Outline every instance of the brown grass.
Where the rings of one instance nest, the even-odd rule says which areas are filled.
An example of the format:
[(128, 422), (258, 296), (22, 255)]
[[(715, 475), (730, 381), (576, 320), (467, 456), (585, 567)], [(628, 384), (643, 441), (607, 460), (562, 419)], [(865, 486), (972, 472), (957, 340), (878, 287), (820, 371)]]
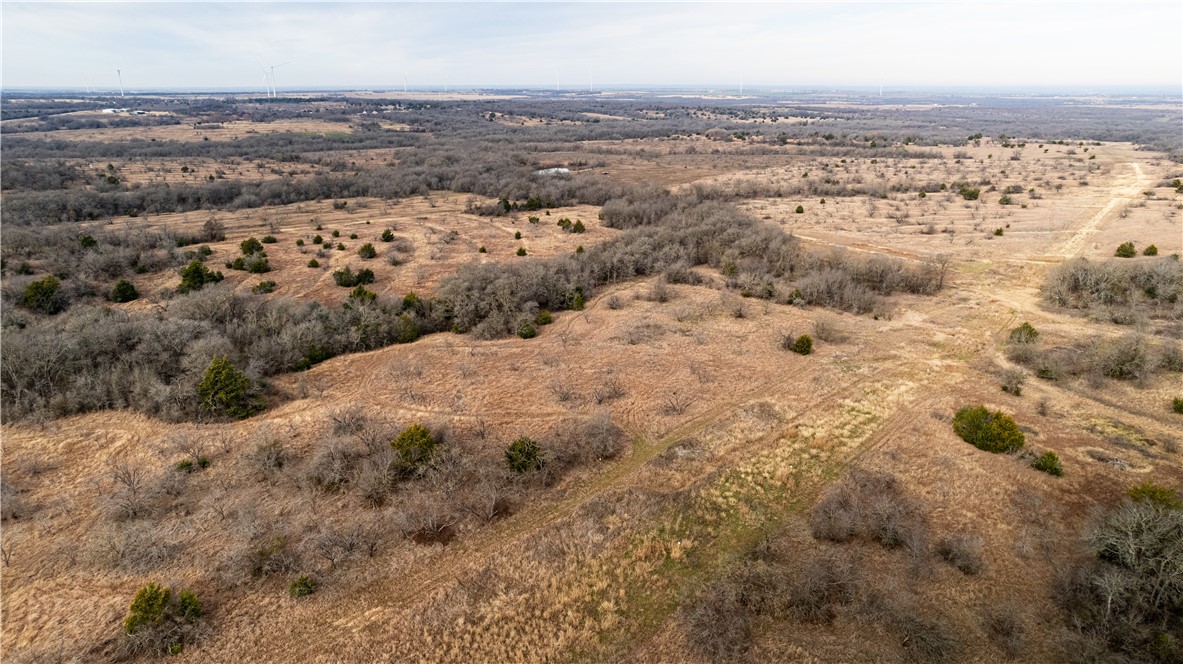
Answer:
[[(1046, 595), (1056, 556), (1069, 555), (1090, 510), (1114, 503), (1128, 486), (1151, 475), (1161, 483), (1183, 479), (1177, 452), (1123, 446), (1095, 423), (1117, 421), (1158, 442), (1178, 437), (1164, 403), (1172, 384), (1057, 385), (1030, 379), (1019, 398), (1001, 392), (994, 377), (1006, 332), (1022, 319), (1049, 333), (1075, 334), (1110, 327), (1041, 308), (1036, 289), (1049, 265), (1071, 254), (1102, 255), (1111, 236), (1134, 234), (1168, 253), (1179, 250), (1178, 217), (1166, 224), (1167, 203), (1156, 200), (1120, 219), (1119, 208), (1163, 170), (1124, 144), (1098, 148), (1101, 170), (1029, 204), (1002, 208), (985, 192), (980, 210), (940, 195), (893, 194), (869, 214), (868, 199), (758, 200), (743, 204), (821, 245), (917, 258), (948, 252), (955, 267), (947, 290), (933, 297), (896, 297), (890, 321), (747, 301), (745, 318), (733, 317), (714, 287), (671, 285), (667, 303), (651, 298), (653, 283), (626, 283), (604, 290), (581, 312), (563, 312), (534, 339), (486, 341), (440, 333), (411, 344), (337, 358), (273, 382), (289, 399), (246, 423), (171, 426), (129, 412), (105, 412), (38, 423), (4, 424), (3, 473), (24, 513), (3, 523), (3, 653), (49, 652), (62, 643), (87, 660), (110, 657), (128, 601), (148, 579), (194, 588), (208, 606), (208, 634), (181, 656), (196, 661), (366, 660), (547, 661), (575, 656), (638, 662), (691, 660), (677, 607), (727, 570), (735, 557), (775, 525), (790, 553), (814, 547), (803, 514), (845, 464), (893, 473), (924, 512), (932, 540), (967, 531), (982, 534), (982, 570), (971, 577), (942, 564), (928, 571), (911, 617), (935, 616), (955, 627), (969, 661), (996, 661), (1011, 628), (986, 614), (1007, 601), (1023, 607), (1024, 661), (1049, 659), (1057, 616)], [(264, 278), (278, 281), (277, 294), (337, 303), (346, 295), (329, 274), (343, 265), (374, 268), (380, 292), (429, 294), (443, 277), (469, 261), (512, 261), (520, 244), (534, 256), (556, 255), (611, 238), (591, 206), (557, 210), (534, 226), (521, 217), (482, 218), (465, 213), (466, 197), (441, 193), (400, 202), (356, 201), (338, 211), (328, 201), (215, 215), (227, 225), (227, 241), (212, 245), (214, 266), (234, 256), (242, 238), (275, 234), (267, 276), (222, 271), (244, 289)], [(347, 406), (397, 424), (420, 420), (449, 425), (463, 449), (494, 459), (519, 434), (543, 440), (563, 422), (605, 411), (629, 434), (629, 446), (618, 458), (577, 469), (548, 488), (532, 487), (510, 515), (459, 518), (449, 545), (417, 545), (397, 523), (402, 501), (442, 495), (449, 488), (422, 483), (375, 508), (353, 491), (327, 492), (296, 480), (330, 439), (352, 435), (339, 423)], [(780, 630), (756, 623), (749, 654), (760, 661), (871, 661), (898, 655), (898, 632), (838, 617), (835, 622)], [(996, 147), (972, 149), (974, 163), (918, 162), (916, 173), (884, 160), (850, 166), (865, 178), (951, 179), (965, 175), (1028, 182), (1080, 170), (1068, 155), (1028, 148), (1017, 163)], [(1056, 450), (1065, 463), (1063, 479), (1036, 472), (1017, 459), (982, 453), (952, 435), (949, 417), (971, 402), (1006, 408), (1027, 431), (1029, 446)], [(691, 182), (727, 164), (733, 179), (791, 177), (809, 162), (774, 168), (751, 158), (688, 154), (678, 146), (639, 144), (605, 157), (617, 177), (642, 180), (681, 161)], [(141, 468), (156, 493), (148, 516), (122, 516), (111, 463), (122, 460)], [(375, 553), (328, 559), (314, 548), (359, 525), (385, 533)], [(844, 343), (817, 342), (807, 358), (777, 350), (780, 330), (808, 330), (818, 321), (842, 328)], [(279, 535), (298, 567), (253, 579), (237, 564)], [(171, 467), (184, 455), (181, 433), (205, 441), (212, 467), (177, 481)], [(345, 246), (309, 269), (294, 240), (337, 229)], [(399, 266), (355, 256), (389, 226), (407, 245)], [(902, 552), (865, 546), (866, 566), (912, 574)], [(291, 460), (271, 476), (258, 471), (259, 443), (278, 443)], [(286, 590), (297, 573), (312, 573), (323, 583), (317, 593), (297, 601)], [(188, 231), (200, 227), (208, 212), (138, 220)], [(175, 274), (137, 276), (136, 285), (146, 295), (177, 284)], [(589, 232), (570, 236), (553, 225), (559, 216), (582, 219)], [(693, 396), (683, 409), (666, 408), (672, 394)], [(1006, 235), (987, 241), (984, 230), (1007, 223)], [(930, 221), (955, 233), (920, 234)], [(607, 375), (621, 388), (602, 399)], [(902, 224), (887, 215), (904, 208), (911, 214)], [(658, 154), (647, 161), (633, 150), (643, 146)], [(901, 622), (918, 634), (931, 623)], [(125, 307), (150, 308), (151, 296)]]

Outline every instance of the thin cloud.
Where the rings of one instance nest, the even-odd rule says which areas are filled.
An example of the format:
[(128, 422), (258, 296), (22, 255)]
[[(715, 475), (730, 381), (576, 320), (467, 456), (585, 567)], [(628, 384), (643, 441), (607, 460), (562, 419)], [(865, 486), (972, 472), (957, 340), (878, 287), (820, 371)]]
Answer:
[(291, 62), (276, 73), (281, 86), (394, 86), (407, 76), (413, 85), (553, 85), (557, 76), (564, 86), (583, 87), (591, 77), (600, 85), (822, 85), (1111, 86), (1115, 85), (1178, 86), (1183, 82), (1183, 6), (1178, 3), (1064, 4), (1001, 3), (577, 4), (252, 3), (133, 3), (39, 4), (3, 3), (3, 84), (8, 87), (114, 85), (114, 68), (121, 67), (129, 87), (258, 87), (262, 74), (258, 65)]

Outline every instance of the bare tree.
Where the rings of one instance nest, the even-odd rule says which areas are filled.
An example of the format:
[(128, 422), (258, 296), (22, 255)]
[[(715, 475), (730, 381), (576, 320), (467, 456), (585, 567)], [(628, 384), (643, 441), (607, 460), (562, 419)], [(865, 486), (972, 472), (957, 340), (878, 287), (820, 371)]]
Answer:
[(143, 468), (134, 464), (124, 457), (111, 461), (109, 465), (109, 474), (114, 485), (114, 493), (113, 500), (120, 511), (125, 517), (133, 518), (142, 513), (145, 507), (147, 488), (147, 477)]

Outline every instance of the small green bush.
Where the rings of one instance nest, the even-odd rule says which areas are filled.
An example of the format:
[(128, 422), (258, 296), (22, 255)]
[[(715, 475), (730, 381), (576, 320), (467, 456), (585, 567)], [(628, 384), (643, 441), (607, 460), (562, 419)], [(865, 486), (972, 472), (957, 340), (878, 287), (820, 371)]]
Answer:
[(316, 245), (320, 245), (324, 243), (324, 241), (323, 237), (319, 234), (318, 234), (312, 239), (312, 243)]
[(289, 592), (292, 597), (297, 598), (307, 596), (313, 593), (316, 589), (318, 584), (315, 580), (305, 574), (293, 581), (289, 588)]
[(1009, 195), (1003, 195), (998, 202), (1002, 205), (1009, 205), (1013, 204), (1013, 198)]
[(364, 259), (372, 259), (376, 257), (377, 253), (374, 247), (371, 243), (365, 243), (358, 250), (358, 255)]
[(482, 245), (482, 246), (479, 247), (478, 252), (481, 253), (487, 253), (487, 251), (486, 247)]
[(390, 228), (384, 230), (380, 237), (381, 241), (386, 242), (392, 242), (394, 239), (394, 235)]
[(152, 582), (140, 589), (136, 594), (129, 608), (129, 612), (123, 622), (126, 633), (133, 634), (141, 628), (147, 625), (160, 623), (166, 616), (171, 598), (171, 590), (167, 587)]
[(1063, 469), (1062, 464), (1057, 454), (1052, 451), (1046, 451), (1032, 462), (1032, 467), (1037, 470), (1058, 477), (1063, 476)]
[(259, 252), (263, 250), (262, 244), (255, 238), (252, 237), (245, 240), (240, 243), (240, 250), (243, 255), (251, 255)]
[(1172, 411), (1179, 414), (1183, 414), (1183, 397), (1175, 397), (1172, 401)]
[(423, 425), (416, 423), (406, 428), (391, 442), (391, 446), (397, 454), (399, 463), (404, 472), (411, 471), (421, 466), (429, 460), (438, 446), (438, 439)]
[(252, 288), (252, 292), (256, 294), (266, 294), (274, 292), (277, 285), (275, 281), (267, 280), (261, 282)]
[(1039, 333), (1029, 322), (1025, 322), (1011, 330), (1009, 337), (1010, 343), (1023, 344), (1033, 343), (1038, 339)]
[(199, 290), (207, 284), (219, 282), (223, 280), (222, 272), (213, 272), (199, 260), (195, 260), (180, 271), (181, 283), (177, 288), (177, 292), (183, 294)]
[(1115, 257), (1130, 258), (1135, 257), (1137, 253), (1135, 246), (1132, 242), (1121, 243), (1115, 252)]
[(139, 298), (139, 293), (133, 284), (125, 280), (120, 280), (113, 289), (111, 296), (112, 301), (118, 303), (123, 303), (133, 301)]
[(512, 472), (523, 473), (540, 469), (542, 465), (539, 445), (533, 440), (522, 435), (512, 443), (505, 451), (506, 462)]
[(537, 334), (537, 330), (535, 326), (528, 321), (523, 321), (518, 325), (517, 334), (520, 338), (525, 339), (534, 338)]
[(256, 274), (260, 274), (268, 272), (271, 270), (268, 259), (265, 256), (257, 255), (246, 262), (246, 269), (249, 273)]
[(340, 236), (340, 231), (338, 230), (333, 230), (331, 233), (332, 237), (337, 238), (341, 237)]
[(344, 244), (342, 243), (338, 243), (335, 248), (339, 251), (344, 251), (346, 248)]
[(798, 214), (802, 214), (804, 213), (804, 209), (802, 205), (798, 205), (795, 209), (795, 213)]
[(787, 346), (787, 349), (799, 354), (805, 355), (811, 354), (813, 341), (811, 336), (807, 334), (804, 334), (791, 341)]
[(296, 246), (301, 247), (305, 246), (305, 241), (301, 238), (296, 240)]
[(542, 326), (550, 324), (553, 322), (553, 315), (548, 310), (541, 310), (536, 315), (534, 321), (536, 325)]
[(527, 254), (527, 250), (523, 247), (519, 247), (517, 250), (516, 255), (519, 256), (526, 256)]
[(190, 590), (182, 590), (178, 595), (176, 611), (181, 619), (190, 622), (202, 617), (203, 613), (200, 603), (195, 593)]
[(983, 406), (961, 408), (954, 416), (953, 423), (954, 432), (965, 441), (985, 451), (996, 453), (1006, 453), (1016, 451), (1024, 445), (1025, 438), (1013, 419), (1000, 411), (991, 412)]
[(333, 276), (335, 283), (339, 286), (351, 288), (360, 285), (373, 283), (374, 279), (374, 274), (372, 270), (364, 268), (355, 273), (347, 266), (342, 270), (334, 271)]
[(274, 236), (268, 235), (262, 238), (261, 242), (264, 244), (270, 244), (277, 243), (277, 239)]
[(999, 227), (994, 230), (993, 235), (996, 236), (1003, 236), (1005, 230), (1001, 227)]
[(307, 267), (312, 268), (319, 268), (320, 266), (319, 261), (314, 258), (309, 260)]
[(66, 308), (67, 300), (61, 289), (61, 283), (59, 279), (51, 274), (43, 278), (29, 283), (22, 294), (21, 302), (26, 308), (50, 315), (58, 313)]
[(1156, 245), (1152, 244), (1146, 247), (1143, 251), (1143, 256), (1158, 256), (1158, 249)]
[(376, 293), (370, 291), (363, 286), (359, 285), (351, 292), (348, 298), (349, 303), (366, 304), (374, 301), (377, 297)]
[(214, 416), (241, 419), (249, 416), (263, 409), (263, 403), (255, 394), (249, 378), (235, 367), (226, 356), (216, 356), (212, 361), (198, 386), (199, 403), (202, 411)]
[(570, 232), (575, 233), (585, 233), (586, 228), (582, 221), (577, 219), (573, 226), (571, 227)]
[(1165, 509), (1183, 509), (1183, 501), (1178, 490), (1163, 486), (1147, 481), (1130, 489), (1127, 493), (1127, 497), (1134, 502), (1147, 502)]
[(523, 237), (520, 231), (516, 231), (514, 237), (514, 239), (519, 240)]
[(964, 200), (978, 200), (980, 193), (980, 188), (972, 188), (967, 185), (960, 186), (959, 193), (962, 196)]

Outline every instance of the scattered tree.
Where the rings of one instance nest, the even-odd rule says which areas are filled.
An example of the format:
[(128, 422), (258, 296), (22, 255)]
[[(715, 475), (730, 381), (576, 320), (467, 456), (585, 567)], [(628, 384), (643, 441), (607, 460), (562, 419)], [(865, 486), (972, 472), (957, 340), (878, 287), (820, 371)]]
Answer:
[(223, 273), (211, 271), (200, 260), (195, 260), (180, 271), (181, 283), (177, 288), (177, 292), (183, 294), (199, 290), (207, 284), (223, 281)]
[(198, 386), (199, 403), (202, 411), (216, 417), (227, 417), (242, 419), (262, 410), (263, 404), (260, 398), (255, 394), (249, 378), (235, 367), (226, 356), (218, 356), (213, 359)]
[(1006, 453), (1016, 451), (1023, 446), (1025, 438), (1013, 419), (1000, 411), (991, 412), (983, 406), (961, 408), (954, 416), (953, 423), (954, 432), (964, 440), (985, 451), (997, 453)]
[(51, 274), (40, 279), (29, 283), (23, 292), (21, 302), (27, 309), (50, 315), (58, 313), (66, 308), (68, 301), (65, 295), (61, 290), (61, 283), (59, 279)]
[(540, 447), (535, 441), (522, 435), (512, 443), (506, 450), (505, 455), (508, 466), (514, 472), (523, 473), (541, 468)]

